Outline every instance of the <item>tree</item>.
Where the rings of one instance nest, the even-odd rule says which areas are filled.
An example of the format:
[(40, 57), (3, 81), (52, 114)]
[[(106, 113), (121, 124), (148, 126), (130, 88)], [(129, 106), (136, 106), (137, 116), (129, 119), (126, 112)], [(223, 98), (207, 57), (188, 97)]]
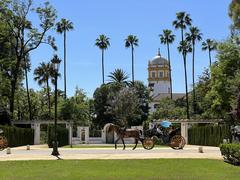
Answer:
[(134, 84), (134, 47), (138, 46), (138, 40), (137, 36), (131, 35), (129, 35), (125, 40), (125, 47), (127, 48), (131, 47), (132, 53), (132, 81)]
[(57, 28), (57, 32), (64, 35), (64, 97), (66, 100), (67, 95), (66, 78), (66, 37), (67, 31), (73, 30), (73, 23), (70, 21), (63, 18), (64, 19), (60, 19), (62, 20), (56, 24)]
[(240, 91), (240, 85), (239, 87), (240, 81), (240, 50), (239, 46), (229, 41), (225, 41), (227, 42), (219, 43), (218, 47), (217, 56), (218, 61), (213, 67), (212, 65), (211, 74), (210, 89), (205, 97), (211, 102), (210, 110), (213, 115), (218, 118), (229, 119), (229, 114), (237, 105), (237, 98)]
[(104, 83), (104, 52), (110, 45), (110, 39), (103, 34), (99, 36), (100, 37), (96, 39), (95, 44), (101, 51), (102, 53), (102, 75), (103, 85)]
[(172, 24), (173, 24), (173, 26), (177, 29), (181, 29), (181, 36), (183, 42), (184, 40), (184, 31), (186, 28), (186, 27), (191, 25), (192, 21), (192, 19), (191, 19), (189, 14), (186, 14), (186, 12), (180, 12), (176, 13), (176, 20), (174, 20)]
[(165, 29), (164, 28), (163, 32), (164, 33), (159, 35), (160, 39), (160, 42), (163, 44), (167, 45), (168, 55), (169, 66), (170, 72), (170, 85), (171, 99), (173, 98), (172, 95), (172, 79), (171, 70), (171, 66), (170, 53), (169, 44), (172, 44), (175, 38), (175, 35), (173, 35), (171, 30)]
[(114, 123), (114, 120), (112, 115), (107, 113), (106, 112), (109, 105), (108, 101), (109, 95), (110, 94), (113, 92), (113, 85), (111, 84), (102, 84), (100, 87), (95, 90), (93, 95), (94, 105), (94, 109), (96, 117), (93, 119), (93, 123), (97, 130), (98, 129), (103, 128), (105, 124), (110, 123)]
[(128, 75), (121, 69), (115, 69), (113, 72), (112, 71), (108, 77), (110, 78), (110, 83), (115, 83), (122, 86), (125, 86), (129, 84), (127, 80), (128, 79)]
[(28, 73), (30, 70), (30, 65), (31, 67), (29, 56), (28, 54), (27, 57), (24, 57), (24, 62), (22, 63), (24, 63), (23, 67), (24, 67), (25, 80), (26, 84), (27, 96), (28, 101), (29, 115), (29, 120), (34, 120), (32, 119), (32, 115), (31, 100), (29, 91), (28, 78)]
[(229, 6), (229, 17), (232, 19), (234, 27), (238, 29), (240, 28), (240, 1), (238, 0), (232, 0), (232, 1)]
[(186, 108), (184, 107), (177, 106), (175, 101), (169, 98), (163, 98), (159, 103), (156, 111), (151, 114), (149, 119), (153, 120), (154, 119), (164, 119), (168, 118), (171, 119), (184, 118), (186, 115)]
[(203, 42), (202, 45), (202, 50), (204, 51), (208, 50), (209, 57), (209, 61), (210, 67), (212, 66), (211, 55), (211, 51), (215, 50), (217, 45), (217, 43), (213, 40), (209, 39), (205, 39), (207, 40)]
[(131, 88), (125, 88), (127, 87), (123, 88), (120, 91), (110, 98), (109, 99), (109, 105), (107, 111), (107, 113), (111, 114), (116, 120), (116, 123), (121, 126), (128, 126), (132, 125), (128, 122), (131, 121), (133, 119), (139, 118), (141, 116), (142, 112), (140, 108), (140, 103), (138, 98), (136, 94), (136, 90)]
[(202, 37), (202, 33), (200, 33), (200, 30), (196, 27), (191, 26), (189, 30), (190, 30), (190, 33), (186, 33), (185, 36), (186, 36), (186, 40), (191, 43), (192, 47), (192, 72), (193, 88), (193, 109), (195, 115), (196, 112), (196, 106), (195, 89), (195, 44), (197, 41), (201, 41)]
[(48, 116), (50, 119), (51, 115), (51, 108), (50, 93), (50, 89), (49, 80), (52, 78), (53, 74), (53, 70), (51, 66), (51, 63), (46, 63), (42, 62), (34, 71), (34, 76), (35, 74), (34, 80), (37, 81), (40, 86), (42, 86), (44, 84), (46, 85), (48, 101)]
[(136, 94), (139, 100), (140, 105), (139, 108), (140, 108), (142, 113), (141, 114), (141, 115), (137, 117), (139, 118), (131, 119), (128, 121), (130, 125), (140, 125), (145, 121), (148, 119), (149, 109), (150, 93), (148, 89), (144, 84), (143, 82), (139, 81), (135, 81), (134, 84), (130, 84), (129, 86), (130, 88), (134, 88), (136, 92)]
[[(40, 44), (45, 43), (51, 45), (55, 50), (56, 48), (54, 42), (54, 38), (50, 37), (52, 36), (45, 37), (46, 33), (53, 27), (56, 17), (56, 11), (48, 2), (44, 3), (44, 7), (39, 7), (34, 10), (32, 7), (32, 0), (24, 0), (20, 1), (8, 0), (2, 0), (0, 3), (1, 10), (0, 13), (0, 20), (4, 22), (8, 27), (9, 31), (8, 36), (13, 38), (14, 41), (10, 40), (9, 42), (14, 50), (14, 61), (10, 71), (11, 71), (9, 79), (11, 79), (11, 87), (10, 108), (11, 116), (13, 115), (14, 109), (14, 105), (15, 93), (21, 70), (21, 65), (24, 60), (24, 57), (32, 51), (38, 48)], [(33, 27), (32, 22), (26, 18), (31, 11), (36, 13), (40, 21), (39, 28), (40, 26), (41, 31), (37, 28)]]
[(86, 96), (82, 89), (76, 88), (74, 96), (63, 101), (61, 105), (60, 106), (60, 118), (64, 120), (72, 120), (75, 126), (79, 125), (84, 126), (88, 126), (90, 121), (90, 111), (87, 97)]
[(178, 47), (178, 51), (182, 53), (183, 57), (184, 64), (185, 80), (185, 89), (186, 93), (185, 91), (186, 97), (187, 113), (187, 119), (189, 119), (190, 118), (189, 113), (189, 108), (188, 93), (187, 75), (187, 69), (186, 64), (187, 58), (186, 60), (187, 56), (187, 52), (188, 53), (192, 51), (191, 45), (185, 40), (183, 41), (181, 41)]

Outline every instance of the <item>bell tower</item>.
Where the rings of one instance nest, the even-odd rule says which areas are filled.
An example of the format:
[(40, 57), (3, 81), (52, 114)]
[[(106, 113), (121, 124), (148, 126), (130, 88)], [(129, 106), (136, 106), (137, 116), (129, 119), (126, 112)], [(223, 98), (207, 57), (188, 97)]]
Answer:
[(170, 69), (169, 65), (168, 60), (164, 59), (166, 58), (161, 57), (160, 50), (159, 48), (157, 54), (153, 59), (148, 62), (148, 79), (149, 87), (151, 91), (151, 95), (154, 97), (159, 95), (162, 94), (170, 94), (170, 75), (169, 77)]

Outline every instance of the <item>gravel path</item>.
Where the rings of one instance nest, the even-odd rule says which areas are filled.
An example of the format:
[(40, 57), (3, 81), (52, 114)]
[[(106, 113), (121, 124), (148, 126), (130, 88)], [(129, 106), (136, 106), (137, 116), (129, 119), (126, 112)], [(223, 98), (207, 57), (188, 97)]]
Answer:
[[(120, 146), (116, 151), (113, 146), (110, 148), (59, 148), (59, 152), (60, 154), (59, 158), (64, 159), (148, 159), (171, 158), (193, 158), (218, 159), (222, 159), (220, 151), (218, 147), (213, 147), (203, 146), (203, 153), (199, 153), (198, 150), (199, 146), (188, 145), (182, 150), (174, 150), (168, 147), (155, 148), (151, 150), (146, 150), (141, 147), (134, 150), (130, 148), (126, 148), (124, 151)], [(4, 151), (0, 151), (0, 161), (17, 160), (55, 160), (58, 158), (51, 155), (52, 149), (47, 148), (44, 146), (31, 146), (31, 150), (26, 150), (26, 146), (23, 147), (11, 148), (11, 154), (6, 154), (6, 148)]]

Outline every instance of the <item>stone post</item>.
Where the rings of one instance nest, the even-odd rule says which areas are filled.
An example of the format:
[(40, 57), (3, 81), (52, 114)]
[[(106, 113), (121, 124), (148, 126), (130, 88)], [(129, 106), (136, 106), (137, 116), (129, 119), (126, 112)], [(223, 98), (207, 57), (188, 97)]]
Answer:
[(102, 141), (105, 145), (106, 142), (106, 131), (105, 133), (104, 128), (101, 133)]
[(35, 122), (31, 124), (31, 128), (34, 129), (34, 145), (36, 145), (40, 144), (40, 123)]
[(66, 127), (69, 131), (69, 143), (71, 146), (72, 142), (72, 133), (73, 135), (72, 128), (72, 122), (69, 123), (68, 124), (67, 122)]
[(85, 128), (85, 143), (88, 144), (89, 142), (89, 127), (85, 127), (84, 130)]
[(181, 122), (181, 134), (185, 139), (186, 140), (186, 144), (188, 144), (188, 123), (186, 122)]

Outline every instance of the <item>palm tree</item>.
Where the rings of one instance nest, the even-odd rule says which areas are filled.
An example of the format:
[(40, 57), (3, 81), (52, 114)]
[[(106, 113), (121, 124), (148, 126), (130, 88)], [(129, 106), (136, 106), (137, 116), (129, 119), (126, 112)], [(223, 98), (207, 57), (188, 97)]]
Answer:
[(102, 52), (102, 75), (103, 85), (104, 83), (104, 50), (106, 50), (110, 45), (110, 38), (109, 38), (103, 34), (99, 36), (100, 37), (96, 39), (95, 44)]
[(57, 32), (61, 34), (64, 34), (64, 92), (65, 94), (64, 95), (65, 100), (67, 96), (66, 78), (66, 35), (67, 33), (65, 32), (72, 30), (73, 30), (74, 26), (73, 28), (73, 23), (70, 21), (63, 18), (64, 19), (60, 19), (62, 20), (56, 24), (57, 28)]
[(40, 86), (43, 86), (41, 85), (45, 84), (47, 89), (48, 104), (49, 118), (51, 115), (51, 109), (50, 98), (50, 94), (49, 81), (52, 77), (53, 73), (53, 69), (51, 63), (46, 63), (42, 62), (34, 71), (34, 76), (35, 74), (34, 80), (37, 81)]
[(170, 53), (169, 44), (172, 44), (175, 39), (175, 35), (173, 35), (171, 30), (165, 29), (164, 28), (163, 32), (164, 33), (159, 35), (160, 39), (160, 42), (163, 44), (167, 45), (168, 55), (169, 66), (170, 72), (170, 87), (171, 99), (173, 98), (172, 95), (172, 81), (171, 68)]
[(172, 23), (175, 28), (178, 29), (180, 28), (181, 29), (181, 33), (182, 41), (184, 40), (184, 29), (186, 29), (186, 27), (191, 25), (192, 19), (191, 19), (189, 14), (186, 14), (186, 12), (178, 12), (177, 14), (176, 12), (176, 17), (177, 19), (172, 22), (174, 23)]
[(32, 120), (32, 115), (31, 100), (29, 91), (28, 78), (28, 73), (30, 70), (30, 66), (31, 66), (30, 62), (30, 58), (28, 53), (25, 57), (24, 55), (24, 62), (23, 60), (24, 66), (23, 64), (24, 69), (25, 79), (27, 94), (28, 105), (29, 111), (29, 120)]
[(209, 39), (205, 39), (207, 40), (203, 42), (202, 45), (202, 50), (206, 51), (207, 50), (208, 50), (209, 56), (209, 60), (210, 68), (212, 63), (211, 58), (211, 51), (216, 49), (217, 43), (213, 40)]
[(130, 83), (126, 80), (129, 78), (127, 74), (121, 69), (115, 69), (113, 72), (112, 71), (108, 77), (110, 78), (110, 83), (116, 83), (121, 85), (125, 85), (124, 86), (129, 84)]
[(134, 47), (138, 46), (138, 40), (137, 36), (131, 35), (129, 35), (125, 40), (125, 47), (127, 48), (131, 47), (132, 53), (132, 81), (134, 85)]
[(192, 50), (191, 46), (188, 41), (184, 40), (185, 41), (181, 41), (178, 47), (178, 51), (182, 53), (183, 57), (184, 64), (185, 78), (185, 84), (186, 96), (187, 112), (187, 119), (189, 119), (190, 118), (189, 113), (189, 108), (188, 95), (188, 91), (187, 76), (187, 72), (186, 61), (187, 53), (191, 52)]
[(201, 41), (202, 39), (202, 33), (200, 33), (200, 30), (196, 27), (190, 27), (190, 33), (186, 33), (185, 36), (186, 36), (186, 40), (191, 43), (192, 47), (192, 72), (193, 88), (193, 109), (195, 115), (196, 110), (196, 106), (195, 89), (195, 44), (197, 41)]

